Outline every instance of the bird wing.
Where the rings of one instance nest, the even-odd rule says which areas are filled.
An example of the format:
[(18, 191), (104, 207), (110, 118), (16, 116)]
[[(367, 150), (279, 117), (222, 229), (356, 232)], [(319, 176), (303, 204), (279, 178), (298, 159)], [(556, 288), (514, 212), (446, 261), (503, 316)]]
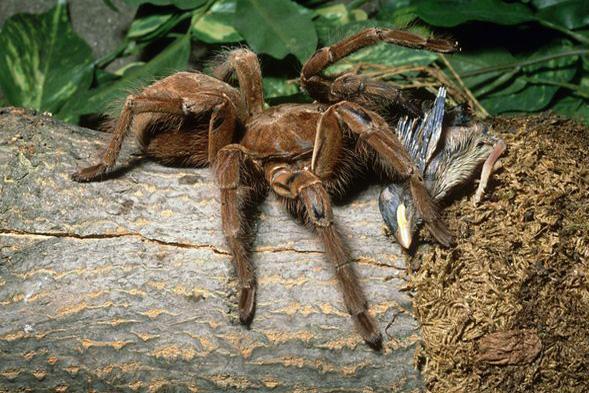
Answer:
[(397, 131), (399, 138), (411, 156), (418, 168), (421, 174), (423, 174), (427, 165), (431, 160), (438, 147), (441, 138), (444, 115), (444, 106), (446, 95), (446, 89), (441, 87), (438, 92), (432, 108), (426, 112), (424, 116), (421, 120), (404, 117), (399, 120), (397, 127)]
[(438, 92), (432, 108), (427, 114), (426, 118), (424, 119), (423, 136), (424, 141), (422, 154), (424, 155), (424, 163), (426, 167), (438, 147), (441, 138), (444, 115), (444, 107), (446, 95), (446, 89), (442, 86), (438, 91)]

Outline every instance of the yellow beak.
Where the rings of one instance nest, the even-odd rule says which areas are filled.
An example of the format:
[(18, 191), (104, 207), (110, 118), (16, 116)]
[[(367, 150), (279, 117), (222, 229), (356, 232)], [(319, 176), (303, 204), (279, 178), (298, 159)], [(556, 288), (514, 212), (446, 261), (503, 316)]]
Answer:
[(403, 248), (408, 249), (410, 248), (412, 241), (411, 224), (411, 220), (407, 218), (406, 209), (405, 205), (401, 203), (398, 207), (396, 212), (397, 222), (397, 232), (396, 237), (399, 243)]

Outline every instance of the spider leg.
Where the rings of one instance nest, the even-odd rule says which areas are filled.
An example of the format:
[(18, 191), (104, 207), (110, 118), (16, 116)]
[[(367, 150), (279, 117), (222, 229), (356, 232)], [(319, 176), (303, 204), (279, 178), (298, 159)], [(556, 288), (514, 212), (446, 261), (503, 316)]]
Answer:
[(390, 83), (370, 78), (366, 76), (348, 73), (337, 78), (331, 83), (329, 94), (329, 102), (338, 102), (344, 100), (354, 102), (372, 110), (386, 109), (392, 104), (400, 106), (413, 117), (422, 117), (422, 110), (405, 95), (401, 90), (396, 88)]
[(181, 99), (167, 99), (130, 95), (127, 98), (120, 116), (116, 124), (111, 141), (99, 164), (82, 169), (72, 174), (72, 179), (79, 182), (86, 182), (96, 180), (113, 167), (118, 156), (124, 139), (132, 123), (134, 115), (148, 112), (171, 113), (175, 114), (182, 113), (181, 105), (182, 103)]
[(348, 249), (334, 222), (330, 198), (321, 180), (307, 169), (297, 170), (283, 164), (278, 164), (265, 167), (266, 177), (274, 191), (284, 198), (292, 213), (313, 228), (323, 243), (327, 257), (333, 264), (335, 268), (335, 274), (342, 291), (345, 305), (352, 318), (357, 330), (368, 344), (373, 348), (379, 350), (382, 346), (382, 337), (378, 329), (376, 322), (369, 312), (366, 298), (360, 285), (355, 271), (352, 264), (352, 259)]
[(250, 116), (261, 113), (263, 110), (264, 101), (263, 94), (262, 77), (259, 62), (256, 54), (250, 50), (242, 48), (233, 50), (229, 52), (224, 62), (217, 66), (213, 71), (213, 75), (217, 78), (226, 82), (230, 80), (233, 73), (236, 74), (239, 84), (242, 100), (246, 103)]
[(301, 84), (309, 93), (314, 98), (325, 103), (328, 96), (331, 85), (331, 80), (320, 75), (323, 70), (346, 56), (362, 48), (373, 45), (379, 42), (385, 42), (411, 48), (426, 49), (438, 52), (452, 52), (457, 50), (457, 44), (446, 40), (434, 38), (425, 38), (415, 34), (402, 30), (382, 28), (368, 28), (331, 46), (320, 49), (303, 65), (301, 76)]
[(232, 144), (224, 147), (218, 152), (215, 164), (216, 177), (221, 191), (221, 206), (222, 228), (227, 244), (231, 251), (233, 257), (232, 262), (236, 269), (240, 294), (239, 299), (239, 316), (242, 324), (249, 325), (253, 318), (255, 311), (256, 283), (255, 270), (251, 260), (251, 245), (253, 238), (253, 229), (250, 224), (251, 218), (247, 216), (250, 206), (258, 201), (266, 191), (259, 184), (264, 184), (261, 172), (249, 156), (247, 151), (237, 144)]
[(79, 182), (86, 182), (98, 180), (114, 166), (121, 149), (124, 138), (132, 127), (136, 115), (148, 113), (167, 115), (179, 117), (202, 112), (202, 109), (211, 105), (203, 105), (205, 100), (213, 103), (212, 113), (209, 123), (208, 139), (194, 133), (163, 133), (156, 135), (145, 149), (148, 155), (165, 162), (170, 161), (178, 161), (180, 156), (192, 163), (203, 164), (202, 150), (208, 151), (208, 161), (211, 162), (220, 148), (231, 143), (236, 120), (235, 109), (229, 100), (201, 93), (200, 99), (182, 98), (168, 98), (145, 96), (130, 96), (126, 99), (123, 109), (115, 127), (111, 141), (100, 162), (96, 165), (82, 169), (72, 174), (72, 179)]
[(407, 151), (386, 122), (380, 115), (365, 109), (359, 105), (343, 101), (328, 108), (323, 114), (319, 122), (313, 152), (311, 167), (312, 172), (322, 179), (326, 178), (333, 173), (340, 152), (344, 130), (342, 124), (359, 138), (357, 146), (361, 149), (365, 149), (375, 157), (377, 165), (391, 178), (399, 177), (408, 183), (417, 210), (425, 222), (432, 235), (442, 244), (448, 247), (451, 243), (452, 239), (448, 229), (440, 216), (438, 208), (424, 185), (423, 179)]
[(214, 107), (209, 123), (208, 140), (208, 160), (210, 163), (214, 163), (220, 150), (231, 143), (233, 138), (236, 125), (236, 112), (234, 107), (230, 101), (226, 100)]

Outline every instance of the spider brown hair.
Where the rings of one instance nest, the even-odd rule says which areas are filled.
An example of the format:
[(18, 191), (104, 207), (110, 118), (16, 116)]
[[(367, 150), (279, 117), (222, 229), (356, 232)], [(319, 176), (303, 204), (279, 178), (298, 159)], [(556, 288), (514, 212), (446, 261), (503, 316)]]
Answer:
[[(331, 198), (345, 196), (354, 180), (368, 169), (375, 170), (384, 176), (407, 184), (420, 214), (438, 241), (448, 245), (451, 237), (411, 158), (383, 116), (392, 103), (411, 113), (416, 112), (401, 93), (391, 86), (362, 76), (347, 74), (331, 79), (322, 75), (322, 71), (331, 64), (359, 49), (382, 41), (405, 46), (447, 52), (455, 49), (455, 45), (444, 40), (428, 39), (400, 30), (371, 28), (362, 31), (331, 46), (319, 50), (303, 65), (300, 82), (316, 102), (309, 104), (282, 104), (265, 110), (260, 66), (256, 55), (248, 49), (242, 48), (228, 52), (223, 62), (213, 69), (212, 76), (191, 72), (180, 72), (156, 82), (139, 93), (128, 97), (116, 125), (110, 145), (99, 164), (73, 173), (74, 181), (96, 181), (113, 168), (125, 135), (130, 130), (134, 132), (145, 154), (165, 163), (180, 163), (192, 166), (213, 165), (220, 191), (222, 229), (232, 255), (239, 286), (239, 314), (242, 324), (250, 325), (255, 311), (256, 281), (251, 249), (254, 236), (251, 211), (270, 190), (281, 200), (289, 212), (314, 230), (323, 245), (327, 257), (333, 265), (346, 307), (359, 333), (370, 346), (380, 349), (383, 339), (376, 322), (369, 312), (367, 300), (359, 283), (350, 252), (337, 227), (331, 205)], [(237, 80), (238, 89), (228, 83), (234, 74)]]

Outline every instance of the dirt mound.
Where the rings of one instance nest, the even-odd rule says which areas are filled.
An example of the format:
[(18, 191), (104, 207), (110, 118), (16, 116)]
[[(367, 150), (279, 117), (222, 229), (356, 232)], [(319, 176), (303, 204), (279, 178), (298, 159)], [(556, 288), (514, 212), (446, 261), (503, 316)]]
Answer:
[(508, 149), (485, 200), (476, 209), (467, 198), (454, 202), (445, 212), (458, 245), (448, 250), (432, 247), (419, 252), (415, 259), (421, 266), (410, 278), (410, 287), (415, 290), (415, 313), (423, 328), (424, 348), (417, 357), (426, 377), (428, 389), (433, 392), (530, 392), (588, 392), (589, 385), (589, 129), (574, 122), (546, 115), (542, 116), (495, 119), (493, 128), (507, 143)]

